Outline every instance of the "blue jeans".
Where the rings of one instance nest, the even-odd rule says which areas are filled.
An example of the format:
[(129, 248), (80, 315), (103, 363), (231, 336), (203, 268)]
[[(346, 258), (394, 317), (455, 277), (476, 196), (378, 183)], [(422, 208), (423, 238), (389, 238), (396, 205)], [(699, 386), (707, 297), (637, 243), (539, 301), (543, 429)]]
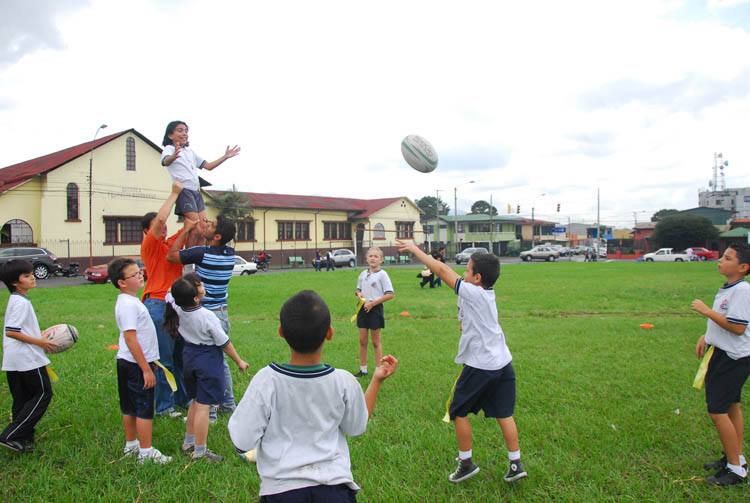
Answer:
[(170, 335), (163, 330), (163, 321), (166, 304), (165, 300), (147, 298), (144, 303), (154, 323), (156, 330), (160, 356), (159, 360), (174, 376), (177, 386), (177, 391), (173, 393), (166, 379), (164, 372), (155, 372), (156, 381), (155, 390), (155, 412), (160, 413), (174, 408), (175, 404), (184, 407), (188, 405), (189, 400), (186, 396), (183, 379), (182, 352), (185, 344), (181, 337), (176, 340), (172, 339)]
[[(228, 409), (232, 409), (236, 408), (235, 399), (233, 393), (233, 387), (232, 378), (229, 366), (226, 360), (226, 357), (223, 358), (224, 368), (224, 372), (225, 386), (222, 404), (218, 404), (223, 408)], [(228, 336), (231, 327), (227, 311), (215, 310), (217, 311), (212, 311), (217, 317), (220, 320), (222, 328)]]

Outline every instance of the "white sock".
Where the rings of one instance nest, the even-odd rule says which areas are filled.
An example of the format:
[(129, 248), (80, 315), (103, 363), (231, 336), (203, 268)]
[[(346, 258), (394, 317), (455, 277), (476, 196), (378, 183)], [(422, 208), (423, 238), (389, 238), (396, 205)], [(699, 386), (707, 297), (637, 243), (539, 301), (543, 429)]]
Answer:
[(139, 456), (142, 457), (146, 458), (150, 457), (153, 451), (153, 447), (149, 447), (147, 448), (140, 448), (139, 451)]
[(520, 449), (517, 451), (508, 451), (509, 460), (512, 461), (514, 461), (520, 459), (521, 455), (521, 453)]
[(364, 373), (366, 373), (368, 372), (368, 368), (367, 365), (362, 366), (361, 364), (360, 369), (360, 371)]
[(132, 449), (136, 447), (139, 447), (139, 442), (136, 438), (136, 440), (130, 441), (126, 441), (125, 447), (126, 451), (128, 449)]
[(744, 465), (747, 464), (746, 457), (745, 459), (744, 455), (740, 454), (739, 457), (739, 461), (740, 465)]
[(195, 435), (191, 435), (187, 434), (186, 433), (183, 444), (186, 445), (190, 446), (195, 445)]
[(463, 451), (459, 450), (459, 459), (462, 460), (471, 459), (472, 455), (472, 451), (471, 449), (467, 451)]
[(729, 463), (727, 463), (727, 468), (738, 475), (744, 478), (745, 477), (747, 476), (747, 471), (743, 468), (741, 466), (733, 465)]

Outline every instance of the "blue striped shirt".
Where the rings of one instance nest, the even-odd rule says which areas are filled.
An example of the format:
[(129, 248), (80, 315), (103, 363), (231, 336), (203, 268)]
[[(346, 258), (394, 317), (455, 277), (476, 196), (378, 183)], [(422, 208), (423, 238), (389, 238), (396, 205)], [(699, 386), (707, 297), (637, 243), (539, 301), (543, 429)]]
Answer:
[(228, 246), (197, 246), (179, 251), (181, 264), (195, 264), (197, 273), (203, 281), (206, 294), (201, 301), (201, 305), (210, 310), (226, 306), (228, 295), (227, 290), (234, 266), (234, 249)]

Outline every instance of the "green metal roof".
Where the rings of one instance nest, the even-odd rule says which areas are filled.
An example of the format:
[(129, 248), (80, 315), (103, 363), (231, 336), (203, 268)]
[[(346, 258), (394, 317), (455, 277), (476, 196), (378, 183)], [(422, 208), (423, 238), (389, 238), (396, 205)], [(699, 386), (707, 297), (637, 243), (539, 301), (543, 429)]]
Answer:
[(719, 237), (724, 238), (734, 238), (741, 237), (746, 238), (748, 233), (750, 229), (744, 228), (736, 228), (719, 234)]

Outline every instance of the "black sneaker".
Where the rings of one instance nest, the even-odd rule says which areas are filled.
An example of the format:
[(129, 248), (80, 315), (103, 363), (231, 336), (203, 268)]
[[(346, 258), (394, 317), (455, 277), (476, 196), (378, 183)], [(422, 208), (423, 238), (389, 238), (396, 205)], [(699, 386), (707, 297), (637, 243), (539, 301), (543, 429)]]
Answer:
[(0, 445), (6, 448), (15, 452), (25, 452), (25, 446), (21, 443), (17, 441), (13, 440), (0, 440)]
[(732, 485), (743, 484), (747, 481), (747, 477), (741, 477), (726, 467), (724, 467), (715, 474), (706, 478), (706, 482), (712, 485), (721, 486), (728, 486)]
[(513, 482), (519, 479), (527, 477), (527, 472), (523, 468), (520, 458), (519, 459), (510, 461), (510, 465), (507, 474), (502, 478), (507, 482)]
[(355, 374), (354, 373), (354, 377), (358, 377), (356, 378), (367, 376), (368, 374), (368, 372), (364, 372), (360, 370), (360, 371)]
[[(705, 463), (703, 466), (704, 469), (708, 471), (720, 470), (722, 468), (726, 467), (727, 461), (726, 455), (723, 455), (719, 460), (711, 462)], [(747, 463), (741, 465), (743, 469), (747, 470)]]
[(481, 469), (475, 464), (472, 462), (471, 458), (463, 460), (456, 458), (459, 463), (456, 471), (449, 475), (449, 479), (451, 482), (458, 483), (470, 478), (477, 474)]

